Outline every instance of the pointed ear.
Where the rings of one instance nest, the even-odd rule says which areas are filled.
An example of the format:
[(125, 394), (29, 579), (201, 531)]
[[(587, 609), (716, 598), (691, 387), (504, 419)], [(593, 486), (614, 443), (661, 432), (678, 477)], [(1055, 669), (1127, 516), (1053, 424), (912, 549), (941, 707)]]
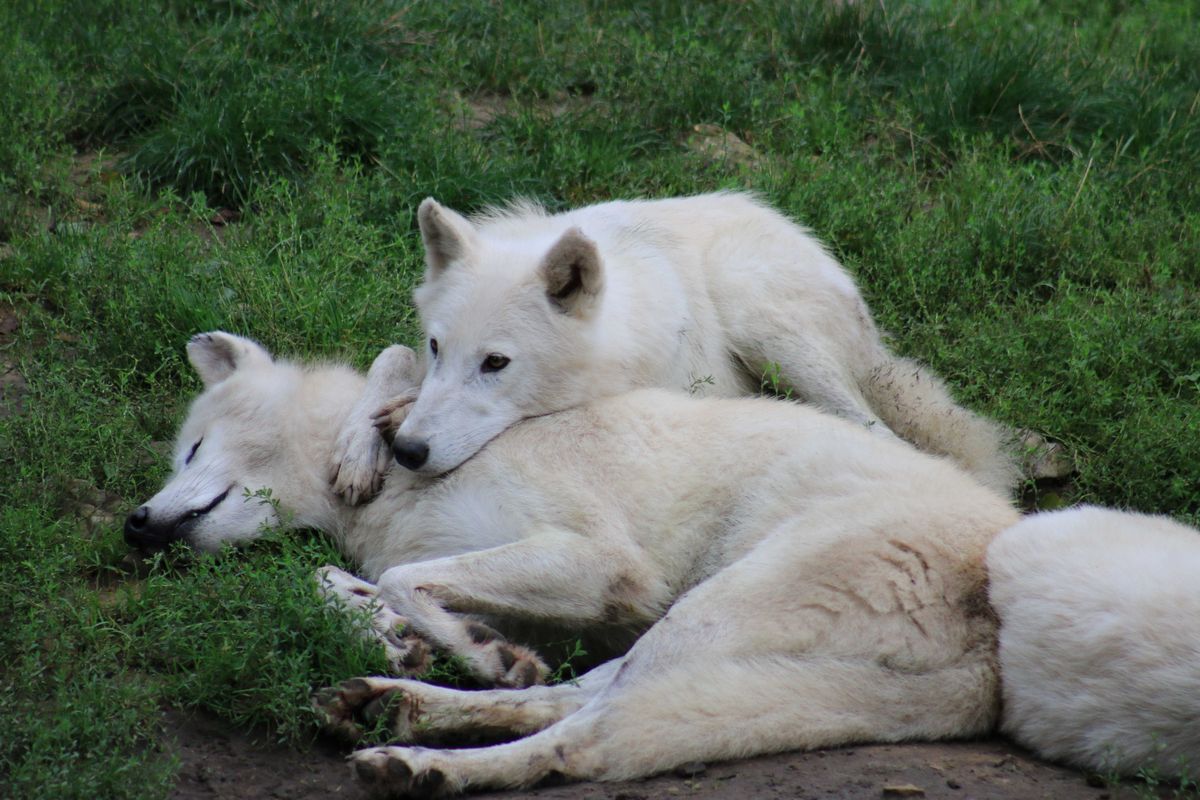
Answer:
[(539, 266), (539, 273), (544, 283), (547, 296), (552, 305), (564, 313), (579, 317), (586, 316), (598, 302), (604, 287), (603, 266), (598, 249), (593, 241), (585, 236), (579, 228), (572, 227), (551, 248)]
[(206, 388), (224, 380), (236, 370), (250, 364), (272, 364), (272, 357), (261, 345), (249, 339), (220, 331), (198, 334), (190, 340), (186, 348), (189, 361), (196, 370)]
[(426, 198), (420, 205), (418, 211), (418, 219), (426, 254), (426, 260), (430, 274), (434, 276), (454, 261), (464, 258), (468, 252), (474, 237), (474, 228), (468, 220), (455, 212), (439, 204), (432, 198)]

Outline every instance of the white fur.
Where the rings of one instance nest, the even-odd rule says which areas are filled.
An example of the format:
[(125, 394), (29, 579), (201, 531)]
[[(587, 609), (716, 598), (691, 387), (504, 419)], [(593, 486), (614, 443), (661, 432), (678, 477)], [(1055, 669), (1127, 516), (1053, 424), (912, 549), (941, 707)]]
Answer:
[[(809, 232), (745, 194), (720, 193), (680, 199), (610, 202), (551, 216), (528, 202), (492, 212), (471, 221), (427, 199), (418, 212), (429, 264), (424, 283), (414, 295), (428, 340), (438, 342), (437, 357), (426, 347), (429, 369), (419, 398), (398, 436), (429, 445), (429, 456), (418, 472), (431, 476), (453, 469), (518, 420), (578, 406), (592, 399), (643, 387), (664, 387), (724, 398), (758, 391), (763, 374), (778, 366), (781, 381), (800, 398), (888, 438), (895, 433), (928, 451), (951, 456), (989, 486), (1007, 493), (1017, 477), (1001, 428), (956, 405), (939, 380), (923, 368), (888, 352), (851, 277)], [(511, 359), (503, 371), (487, 372), (480, 367), (490, 353)], [(574, 292), (560, 280), (570, 266), (579, 278)]]
[(1094, 508), (1081, 508), (1028, 518), (995, 540), (988, 552), (992, 602), (1001, 620), (1000, 661), (1004, 682), (1003, 731), (1049, 757), (1098, 771), (1133, 772), (1143, 767), (1155, 769), (1163, 777), (1200, 771), (1200, 533), (1168, 519)]
[[(366, 381), (338, 367), (309, 368), (255, 357), (208, 387), (193, 405), (180, 445), (201, 434), (231, 453), (221, 463), (255, 465), (246, 475), (225, 475), (238, 487), (270, 486), (286, 517), (330, 531), (378, 587), (326, 570), (326, 585), (353, 605), (378, 606), (377, 627), (400, 665), (413, 658), (411, 643), (393, 635), (397, 626), (463, 658), (482, 680), (522, 687), (545, 673), (538, 656), (479, 623), (528, 623), (562, 632), (643, 634), (631, 648), (573, 685), (460, 693), (400, 679), (356, 679), (324, 694), (321, 704), (334, 729), (356, 736), (361, 720), (386, 712), (400, 741), (431, 745), (463, 733), (520, 740), (477, 750), (371, 748), (354, 755), (354, 769), (387, 793), (529, 785), (555, 771), (576, 779), (615, 779), (650, 774), (682, 763), (852, 742), (962, 737), (986, 733), (998, 722), (997, 620), (986, 600), (985, 550), (990, 546), (993, 600), (1006, 626), (1023, 597), (1045, 593), (1067, 609), (1067, 618), (1035, 608), (1000, 645), (1005, 698), (1035, 695), (1042, 727), (1023, 728), (1014, 704), (1004, 726), (1037, 752), (1097, 769), (1097, 750), (1073, 737), (1073, 728), (1119, 726), (1130, 744), (1166, 736), (1170, 754), (1195, 749), (1194, 733), (1171, 714), (1194, 708), (1194, 673), (1123, 655), (1140, 635), (1170, 634), (1154, 647), (1196, 647), (1188, 631), (1198, 592), (1169, 568), (1194, 576), (1187, 530), (1158, 520), (1100, 511), (1147, 542), (1142, 550), (1101, 542), (1020, 561), (1036, 525), (1072, 533), (1085, 512), (1020, 521), (1007, 502), (948, 463), (796, 404), (763, 399), (703, 400), (653, 389), (635, 392), (515, 425), (449, 475), (431, 480), (394, 468), (375, 502), (357, 508), (338, 503), (323, 468), (336, 445), (334, 420), (416, 383), (404, 348), (388, 348), (370, 372), (393, 378)], [(1131, 613), (1109, 659), (1071, 660), (1069, 647), (1053, 651), (1055, 640), (1086, 642), (1112, 612), (1101, 603), (1126, 568), (1162, 545), (1170, 559), (1142, 558), (1155, 573), (1142, 587), (1169, 586), (1170, 604), (1151, 615)], [(258, 527), (244, 521), (195, 530), (200, 546), (253, 539)], [(1042, 690), (1091, 679), (1109, 702), (1075, 710), (1071, 694)], [(1007, 665), (1040, 657), (1049, 638), (1048, 675), (1028, 675)], [(1079, 575), (1104, 575), (1095, 591)], [(1176, 710), (1145, 701), (1157, 692)]]
[[(330, 519), (337, 501), (326, 488), (328, 456), (313, 462), (310, 454), (334, 450), (334, 437), (348, 417), (349, 408), (364, 389), (363, 378), (348, 368), (332, 365), (309, 369), (272, 361), (270, 354), (254, 341), (221, 332), (196, 335), (188, 346), (188, 355), (205, 384), (205, 390), (193, 403), (176, 439), (170, 480), (144, 506), (150, 526), (161, 531), (152, 541), (161, 546), (180, 538), (199, 549), (214, 551), (225, 541), (251, 534), (281, 521), (270, 498), (281, 499), (298, 525), (319, 525)], [(306, 502), (295, 502), (308, 486), (321, 485), (323, 489)], [(263, 496), (263, 488), (278, 490), (284, 495)], [(289, 430), (303, 431), (303, 438), (286, 436)], [(224, 493), (224, 500), (209, 508)]]

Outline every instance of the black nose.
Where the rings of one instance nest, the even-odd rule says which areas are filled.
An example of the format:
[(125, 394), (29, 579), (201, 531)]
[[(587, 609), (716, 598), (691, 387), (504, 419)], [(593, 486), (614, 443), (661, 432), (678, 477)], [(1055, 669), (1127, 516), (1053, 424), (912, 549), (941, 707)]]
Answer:
[(134, 546), (140, 546), (144, 541), (144, 536), (149, 522), (150, 510), (146, 505), (137, 509), (127, 517), (124, 527), (124, 538), (127, 544)]
[(393, 453), (396, 460), (399, 464), (410, 470), (417, 470), (426, 463), (429, 452), (428, 444), (420, 440), (403, 437), (396, 437), (393, 443)]

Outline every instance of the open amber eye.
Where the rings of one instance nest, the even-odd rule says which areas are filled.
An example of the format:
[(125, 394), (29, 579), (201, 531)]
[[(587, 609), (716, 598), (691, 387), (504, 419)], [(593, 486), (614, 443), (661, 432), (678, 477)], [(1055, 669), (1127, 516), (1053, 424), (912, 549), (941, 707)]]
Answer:
[(510, 362), (509, 358), (500, 354), (492, 353), (487, 356), (482, 363), (481, 370), (484, 372), (497, 372), (505, 368)]

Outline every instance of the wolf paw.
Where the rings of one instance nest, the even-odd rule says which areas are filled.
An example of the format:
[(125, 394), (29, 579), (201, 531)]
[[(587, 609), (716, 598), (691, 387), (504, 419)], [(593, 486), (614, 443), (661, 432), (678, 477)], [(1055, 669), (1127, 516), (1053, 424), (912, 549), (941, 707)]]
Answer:
[(375, 640), (384, 648), (390, 672), (397, 675), (422, 675), (432, 666), (433, 652), (431, 646), (420, 636), (409, 633), (408, 620), (379, 600), (377, 587), (333, 566), (325, 566), (317, 571), (316, 578), (319, 590), (327, 601), (340, 608), (364, 609), (370, 613), (370, 627), (361, 631), (367, 638)]
[(546, 677), (549, 673), (549, 669), (542, 659), (531, 649), (505, 641), (497, 641), (487, 646), (493, 650), (492, 659), (499, 665), (493, 682), (497, 687), (519, 689), (544, 683)]
[(402, 742), (418, 742), (420, 711), (418, 704), (404, 690), (405, 682), (387, 678), (366, 677), (347, 680), (337, 686), (321, 689), (313, 695), (312, 704), (322, 718), (324, 730), (353, 742), (358, 741), (367, 732), (384, 724), (394, 740)]
[(334, 492), (346, 503), (353, 506), (363, 503), (376, 495), (382, 487), (385, 476), (391, 465), (391, 452), (376, 430), (371, 419), (361, 410), (356, 408), (341, 430), (334, 446), (334, 456), (329, 469), (329, 479)]
[(387, 797), (429, 798), (456, 793), (461, 787), (453, 785), (446, 773), (437, 763), (436, 752), (419, 748), (389, 747), (363, 749), (348, 756), (348, 762), (354, 775), (372, 796)]
[(470, 644), (470, 651), (463, 654), (474, 667), (478, 677), (499, 688), (524, 688), (543, 683), (550, 670), (533, 649), (509, 642), (497, 631), (477, 620), (468, 619), (463, 622)]
[(417, 397), (417, 390), (409, 390), (390, 399), (377, 409), (372, 416), (372, 423), (378, 434), (385, 441), (390, 443), (394, 438), (396, 432), (403, 423)]

